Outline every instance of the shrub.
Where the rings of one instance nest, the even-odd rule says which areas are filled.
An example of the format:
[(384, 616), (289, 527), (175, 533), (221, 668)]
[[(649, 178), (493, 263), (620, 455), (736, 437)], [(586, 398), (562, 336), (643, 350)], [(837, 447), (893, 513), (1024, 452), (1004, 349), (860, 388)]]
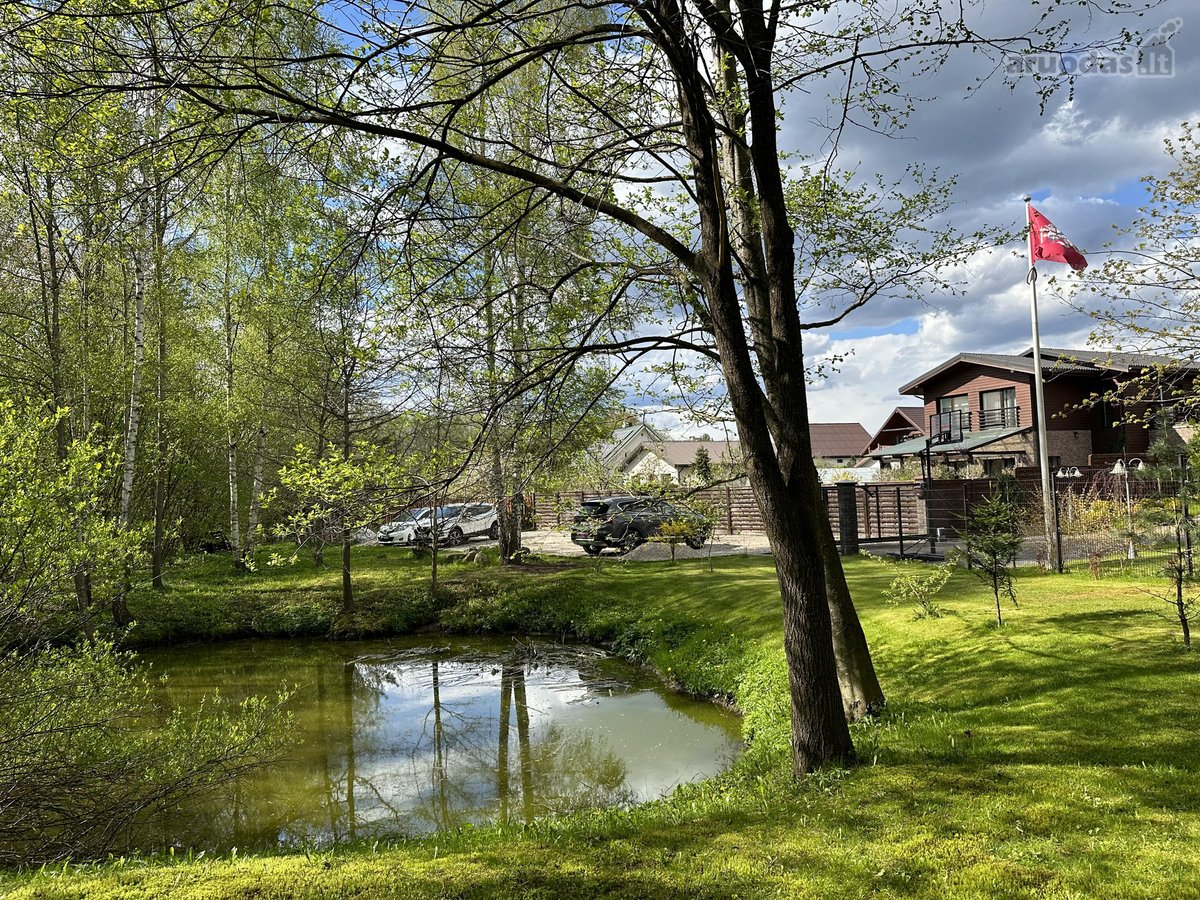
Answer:
[(917, 607), (916, 618), (938, 618), (943, 614), (933, 599), (947, 583), (953, 573), (953, 564), (945, 564), (931, 568), (917, 562), (903, 562), (895, 567), (896, 574), (885, 592), (886, 601), (893, 605), (903, 605), (912, 604)]

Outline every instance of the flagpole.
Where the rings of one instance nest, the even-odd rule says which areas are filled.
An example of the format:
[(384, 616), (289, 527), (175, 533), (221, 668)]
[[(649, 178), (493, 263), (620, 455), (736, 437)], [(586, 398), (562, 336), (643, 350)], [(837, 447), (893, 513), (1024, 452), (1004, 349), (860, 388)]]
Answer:
[(1027, 224), (1030, 230), (1029, 240), (1030, 266), (1026, 279), (1031, 288), (1031, 317), (1034, 364), (1035, 414), (1037, 425), (1037, 444), (1043, 502), (1044, 535), (1047, 567), (1058, 570), (1053, 524), (1056, 503), (1053, 493), (1049, 461), (1047, 428), (1045, 410), (1045, 400), (1036, 288), (1037, 274), (1033, 253), (1034, 239), (1030, 212), (1031, 196), (1025, 196)]

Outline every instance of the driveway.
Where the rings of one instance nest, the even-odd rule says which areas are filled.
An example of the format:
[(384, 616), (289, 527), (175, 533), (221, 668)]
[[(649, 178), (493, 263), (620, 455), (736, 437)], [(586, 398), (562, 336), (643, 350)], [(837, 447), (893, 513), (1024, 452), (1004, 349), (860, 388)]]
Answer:
[[(706, 558), (710, 555), (717, 556), (770, 555), (769, 546), (765, 535), (748, 534), (716, 535), (711, 544), (698, 551), (679, 543), (676, 549), (676, 559)], [(584, 549), (572, 543), (567, 532), (554, 530), (524, 531), (521, 537), (525, 546), (533, 553), (558, 556), (585, 557)], [(666, 544), (650, 541), (621, 558), (631, 561), (649, 561), (671, 559), (670, 548)], [(612, 555), (614, 551), (606, 551), (605, 557)]]
[[(693, 550), (682, 543), (676, 546), (676, 559), (700, 559), (712, 556), (734, 556), (771, 555), (766, 536), (755, 534), (737, 534), (733, 535), (716, 535), (710, 543), (700, 550)], [(568, 532), (555, 530), (538, 530), (522, 532), (522, 544), (534, 554), (565, 557), (586, 557), (583, 549), (570, 541)], [(666, 544), (650, 541), (619, 558), (629, 561), (648, 561), (667, 560), (671, 558), (670, 548)], [(472, 539), (467, 544), (445, 549), (452, 552), (472, 548), (497, 547), (497, 541)], [(615, 551), (605, 551), (604, 558), (616, 558)]]

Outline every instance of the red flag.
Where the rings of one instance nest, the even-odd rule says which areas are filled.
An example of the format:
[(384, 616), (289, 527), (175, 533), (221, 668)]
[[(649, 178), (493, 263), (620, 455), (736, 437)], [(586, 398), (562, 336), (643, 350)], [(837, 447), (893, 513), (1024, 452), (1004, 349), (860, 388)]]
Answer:
[(1084, 256), (1075, 245), (1044, 216), (1030, 205), (1027, 204), (1031, 266), (1035, 264), (1038, 259), (1067, 263), (1074, 271), (1081, 271), (1087, 267), (1087, 262)]

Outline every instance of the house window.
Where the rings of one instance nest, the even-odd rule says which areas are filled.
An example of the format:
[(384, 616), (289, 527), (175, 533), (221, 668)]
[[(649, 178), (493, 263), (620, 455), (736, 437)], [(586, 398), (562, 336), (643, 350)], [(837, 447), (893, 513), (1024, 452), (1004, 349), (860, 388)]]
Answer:
[(941, 397), (936, 402), (936, 408), (938, 413), (959, 412), (965, 412), (969, 411), (969, 400), (966, 394)]
[(1010, 387), (1002, 389), (980, 392), (980, 428), (1003, 427), (1015, 427), (1020, 424), (1018, 410), (1016, 403), (1016, 387)]
[(970, 421), (969, 402), (967, 394), (939, 397), (936, 402), (936, 414), (930, 417), (929, 437), (934, 444), (958, 441), (962, 439), (963, 432), (971, 430)]

